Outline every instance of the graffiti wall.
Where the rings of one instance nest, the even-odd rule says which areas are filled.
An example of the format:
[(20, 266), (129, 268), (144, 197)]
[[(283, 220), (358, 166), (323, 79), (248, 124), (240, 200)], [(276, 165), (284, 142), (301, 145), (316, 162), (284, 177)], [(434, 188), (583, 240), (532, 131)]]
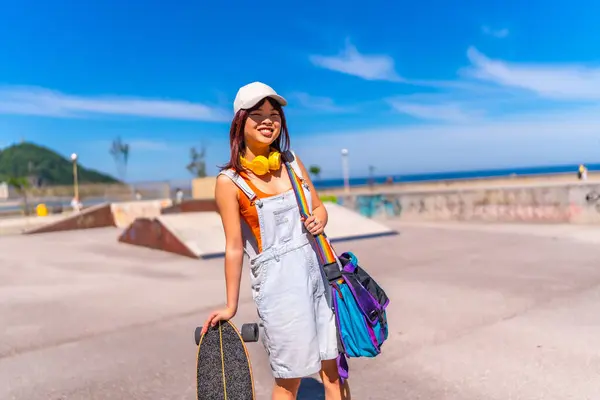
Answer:
[(600, 184), (574, 184), (566, 185), (532, 186), (444, 191), (384, 193), (369, 195), (347, 196), (342, 199), (343, 204), (370, 218), (401, 218), (405, 220), (424, 221), (519, 222), (562, 223), (600, 223)]
[(570, 199), (571, 203), (576, 208), (571, 220), (572, 223), (589, 224), (600, 224), (600, 185), (585, 185), (587, 186), (573, 187), (570, 191)]
[(365, 196), (357, 196), (354, 207), (363, 215), (371, 218), (384, 216), (389, 217), (396, 217), (400, 215), (402, 210), (402, 206), (399, 198), (394, 196), (379, 194), (381, 195)]

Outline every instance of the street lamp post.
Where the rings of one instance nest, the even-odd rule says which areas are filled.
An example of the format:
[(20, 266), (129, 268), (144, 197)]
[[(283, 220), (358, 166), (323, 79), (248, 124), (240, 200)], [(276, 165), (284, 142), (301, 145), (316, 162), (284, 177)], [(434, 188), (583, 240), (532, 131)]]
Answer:
[(77, 161), (78, 157), (76, 153), (71, 154), (71, 159), (73, 163), (73, 172), (74, 198), (78, 203), (79, 201), (79, 197), (78, 178), (78, 174)]
[(349, 174), (348, 157), (348, 153), (349, 153), (348, 149), (343, 149), (341, 150), (342, 160), (343, 174), (344, 180), (344, 184), (345, 194), (349, 194), (350, 190), (349, 181)]

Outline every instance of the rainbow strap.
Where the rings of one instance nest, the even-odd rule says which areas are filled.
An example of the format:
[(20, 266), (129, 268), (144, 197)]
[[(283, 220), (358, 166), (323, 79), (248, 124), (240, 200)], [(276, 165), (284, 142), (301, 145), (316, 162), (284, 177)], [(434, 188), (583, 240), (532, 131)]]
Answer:
[[(306, 197), (305, 193), (302, 187), (302, 182), (291, 166), (289, 162), (286, 161), (285, 163), (299, 208), (301, 216), (307, 219), (311, 214)], [(317, 249), (317, 254), (320, 260), (322, 266), (333, 263), (337, 263), (337, 258), (333, 249), (325, 233), (315, 236), (315, 240)]]

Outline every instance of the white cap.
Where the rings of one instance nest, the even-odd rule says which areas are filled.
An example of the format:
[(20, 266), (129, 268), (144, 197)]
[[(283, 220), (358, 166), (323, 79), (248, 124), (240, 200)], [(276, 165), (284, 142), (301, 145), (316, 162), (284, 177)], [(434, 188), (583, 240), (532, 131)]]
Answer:
[(240, 88), (237, 93), (234, 103), (234, 113), (237, 113), (241, 109), (250, 109), (266, 97), (270, 97), (274, 99), (282, 106), (287, 105), (287, 101), (281, 96), (277, 94), (273, 88), (261, 82), (253, 82)]

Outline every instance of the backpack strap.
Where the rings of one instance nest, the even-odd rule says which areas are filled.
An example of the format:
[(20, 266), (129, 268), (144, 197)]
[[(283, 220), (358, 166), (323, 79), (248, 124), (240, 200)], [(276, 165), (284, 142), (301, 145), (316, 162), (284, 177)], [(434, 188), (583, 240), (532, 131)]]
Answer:
[(262, 206), (262, 203), (255, 193), (250, 187), (244, 179), (236, 172), (230, 169), (227, 169), (220, 172), (219, 175), (223, 174), (229, 177), (242, 191), (249, 199), (251, 203), (254, 199), (259, 206)]

